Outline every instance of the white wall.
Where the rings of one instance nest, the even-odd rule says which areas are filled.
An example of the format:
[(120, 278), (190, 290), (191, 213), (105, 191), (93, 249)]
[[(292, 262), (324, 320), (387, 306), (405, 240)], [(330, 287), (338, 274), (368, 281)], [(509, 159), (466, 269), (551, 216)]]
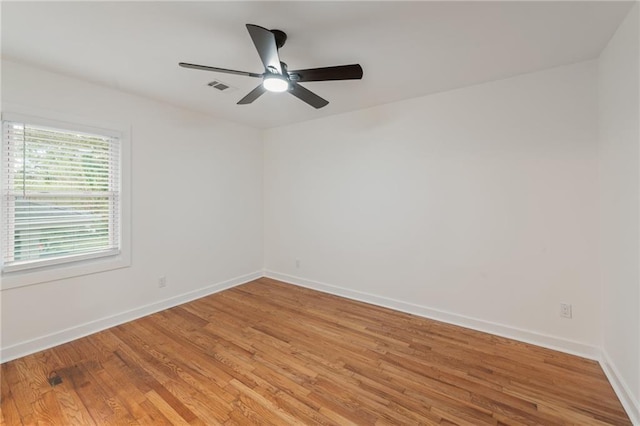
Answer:
[[(640, 419), (640, 174), (638, 88), (638, 5), (635, 6), (597, 62), (586, 62), (262, 132), (5, 60), (2, 64), (2, 101), (99, 120), (130, 123), (133, 130), (133, 262), (130, 268), (1, 291), (2, 360), (13, 358), (261, 275), (262, 263), (268, 276), (566, 350), (594, 356), (603, 346), (607, 371), (633, 419)], [(572, 320), (559, 318), (559, 302), (573, 304)], [(157, 277), (167, 275), (169, 287), (157, 289)]]
[[(132, 264), (129, 268), (2, 291), (2, 357), (6, 360), (179, 302), (260, 276), (262, 267), (262, 143), (259, 131), (175, 108), (149, 100), (4, 60), (2, 66), (3, 111), (8, 103), (98, 120), (130, 124), (132, 131)], [(162, 274), (167, 277), (168, 287), (159, 289), (156, 281)]]
[(616, 372), (621, 386), (630, 396), (626, 399), (635, 401), (635, 420), (640, 423), (640, 273), (639, 269), (640, 251), (640, 183), (639, 179), (640, 153), (639, 66), (639, 8), (636, 4), (599, 58), (599, 138), (601, 217), (601, 241), (603, 320), (603, 345), (607, 361)]
[[(587, 62), (270, 130), (265, 133), (265, 268), (269, 276), (551, 346), (591, 355), (601, 340), (597, 240), (597, 63)], [(573, 320), (561, 319), (558, 312), (561, 301), (573, 304)]]

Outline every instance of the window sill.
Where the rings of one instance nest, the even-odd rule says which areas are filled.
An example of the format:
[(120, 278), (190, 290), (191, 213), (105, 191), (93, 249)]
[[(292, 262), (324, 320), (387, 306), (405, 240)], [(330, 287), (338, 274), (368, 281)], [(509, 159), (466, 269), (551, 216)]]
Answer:
[(50, 266), (45, 266), (38, 268), (9, 272), (3, 272), (0, 287), (1, 291), (11, 289), (65, 279), (129, 267), (131, 263), (129, 255), (121, 253), (117, 255)]

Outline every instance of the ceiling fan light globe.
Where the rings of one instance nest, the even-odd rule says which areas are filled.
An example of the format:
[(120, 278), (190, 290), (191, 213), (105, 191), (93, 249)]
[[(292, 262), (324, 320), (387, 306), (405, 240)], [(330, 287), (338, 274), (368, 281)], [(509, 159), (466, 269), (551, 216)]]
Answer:
[(286, 92), (289, 88), (289, 82), (285, 78), (278, 76), (266, 76), (263, 81), (263, 86), (267, 91), (274, 92)]

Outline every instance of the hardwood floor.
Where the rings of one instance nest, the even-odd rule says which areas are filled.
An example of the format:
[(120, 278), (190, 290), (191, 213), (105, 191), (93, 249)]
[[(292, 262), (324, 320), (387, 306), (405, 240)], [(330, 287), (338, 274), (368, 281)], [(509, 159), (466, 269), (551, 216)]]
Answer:
[[(338, 424), (447, 424), (470, 425), (537, 424), (622, 425), (631, 424), (597, 362), (506, 339), (305, 289), (265, 278), (38, 353), (2, 364), (1, 393), (2, 425), (53, 423), (62, 425), (121, 424)], [(55, 371), (64, 382), (52, 388), (46, 379)]]

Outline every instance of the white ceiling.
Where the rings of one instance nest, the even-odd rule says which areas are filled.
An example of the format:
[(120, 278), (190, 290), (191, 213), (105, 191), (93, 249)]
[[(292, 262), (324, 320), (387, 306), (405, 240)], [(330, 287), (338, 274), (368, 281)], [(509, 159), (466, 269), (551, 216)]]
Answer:
[[(470, 85), (597, 57), (631, 7), (632, 2), (589, 1), (493, 2), (79, 2), (4, 2), (2, 6), (2, 53), (4, 57), (259, 128), (274, 127)], [(290, 95), (267, 93), (250, 105), (235, 104), (261, 81), (253, 78), (178, 68), (179, 61), (261, 73), (263, 68), (245, 26), (246, 22), (283, 30), (288, 34), (288, 41), (280, 51), (281, 59), (293, 69), (360, 63), (365, 71), (361, 81), (311, 82), (303, 85), (331, 102), (326, 108), (316, 110)], [(206, 87), (215, 78), (238, 89), (228, 93)]]

